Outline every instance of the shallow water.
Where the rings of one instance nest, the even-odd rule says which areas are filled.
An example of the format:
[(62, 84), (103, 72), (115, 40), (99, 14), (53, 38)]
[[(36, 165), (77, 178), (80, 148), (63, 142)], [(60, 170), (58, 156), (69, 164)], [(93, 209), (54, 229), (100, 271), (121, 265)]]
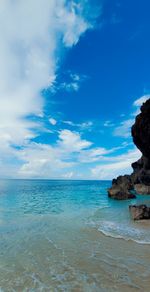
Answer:
[(82, 181), (22, 180), (6, 181), (0, 181), (0, 287), (1, 291), (119, 291), (149, 291), (150, 281), (150, 255), (149, 251), (150, 245), (150, 226), (149, 222), (133, 222), (130, 218), (128, 210), (128, 205), (132, 203), (137, 203), (150, 202), (149, 196), (139, 196), (136, 200), (120, 202), (108, 199), (107, 192), (110, 182), (98, 181)]

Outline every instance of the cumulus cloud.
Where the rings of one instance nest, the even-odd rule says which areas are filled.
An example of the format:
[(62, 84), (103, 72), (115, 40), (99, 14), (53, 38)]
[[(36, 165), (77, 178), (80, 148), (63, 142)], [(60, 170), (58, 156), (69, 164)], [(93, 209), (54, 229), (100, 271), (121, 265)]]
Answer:
[[(29, 146), (33, 138), (37, 136), (40, 126), (39, 122), (32, 118), (34, 115), (40, 119), (44, 116), (44, 99), (41, 93), (44, 88), (51, 87), (55, 80), (56, 76), (56, 70), (58, 67), (58, 62), (64, 48), (68, 48), (77, 44), (81, 35), (88, 29), (93, 26), (89, 21), (84, 9), (84, 0), (77, 4), (76, 0), (72, 1), (60, 0), (2, 0), (0, 3), (0, 17), (1, 21), (0, 30), (0, 119), (0, 138), (1, 166), (7, 165), (5, 158), (5, 152), (9, 156), (11, 160), (16, 158), (17, 151), (14, 151), (14, 147), (27, 147), (31, 150)], [(51, 119), (50, 123), (54, 125), (55, 121)], [(74, 76), (74, 81), (78, 81), (76, 76)]]
[[(111, 149), (107, 149), (100, 147), (95, 147), (92, 142), (82, 138), (82, 135), (78, 132), (71, 131), (67, 129), (59, 131), (58, 135), (58, 139), (54, 145), (47, 145), (45, 144), (32, 142), (22, 149), (21, 149), (14, 154), (22, 161), (21, 168), (19, 165), (17, 172), (19, 177), (32, 177), (37, 178), (41, 177), (50, 178), (78, 178), (78, 174), (74, 170), (77, 165), (77, 169), (81, 167), (81, 165), (91, 164), (97, 162), (105, 163), (117, 161), (122, 161), (126, 158), (125, 156), (119, 157), (114, 157), (109, 155), (114, 152), (127, 146), (125, 145)], [(89, 171), (89, 176), (97, 178), (99, 170), (101, 171), (102, 167), (108, 168), (104, 165), (92, 169), (92, 175), (91, 175)], [(85, 178), (82, 172), (80, 177)], [(67, 168), (69, 170), (66, 172)]]
[(2, 0), (0, 4), (0, 17), (1, 19), (0, 34), (0, 117), (1, 133), (8, 132), (8, 134), (15, 143), (18, 143), (18, 138), (16, 142), (16, 136), (13, 129), (19, 124), (18, 136), (20, 136), (20, 140), (30, 138), (34, 133), (31, 134), (31, 130), (34, 126), (31, 121), (24, 120), (26, 116), (33, 115), (43, 116), (43, 110), (44, 102), (41, 96), (41, 90), (46, 87), (51, 85), (55, 79), (58, 54), (59, 53), (57, 47), (65, 46), (70, 47), (77, 43), (81, 34), (89, 28), (90, 24), (86, 21), (81, 13), (81, 9), (82, 5), (76, 8), (73, 0), (68, 6), (64, 0), (33, 0), (21, 1)]
[(65, 149), (69, 152), (79, 152), (84, 149), (87, 148), (89, 148), (92, 144), (92, 142), (82, 139), (81, 138), (79, 133), (77, 132), (73, 132), (67, 129), (66, 129), (59, 132), (59, 137), (58, 144), (61, 149)]
[(73, 166), (73, 163), (69, 162), (63, 161), (63, 157), (62, 153), (59, 148), (51, 147), (53, 146), (49, 145), (38, 143), (30, 143), (27, 147), (22, 150), (18, 152), (17, 152), (19, 159), (21, 159), (23, 163), (22, 163), (21, 167), (18, 168), (18, 176), (21, 177), (33, 177), (37, 178), (41, 177), (48, 178), (57, 178), (61, 176), (65, 169), (69, 168), (69, 167)]
[[(45, 144), (32, 142), (23, 149), (16, 152), (16, 156), (18, 156), (19, 160), (22, 160), (22, 166), (18, 168), (18, 175), (21, 177), (38, 177), (55, 178), (62, 177), (66, 178), (65, 175), (65, 169), (72, 168), (75, 164), (80, 163), (76, 155), (74, 162), (73, 160), (73, 154), (77, 154), (81, 153), (84, 149), (89, 148), (92, 144), (91, 142), (86, 140), (82, 138), (78, 132), (73, 132), (69, 130), (61, 130), (58, 134), (58, 138), (57, 142), (53, 145), (47, 145)], [(68, 178), (73, 176), (73, 172), (72, 170), (66, 173), (69, 173)]]

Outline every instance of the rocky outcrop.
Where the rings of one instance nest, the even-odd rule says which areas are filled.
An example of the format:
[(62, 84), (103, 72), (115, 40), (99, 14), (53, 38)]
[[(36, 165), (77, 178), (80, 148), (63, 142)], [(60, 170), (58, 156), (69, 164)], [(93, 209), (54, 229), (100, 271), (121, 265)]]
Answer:
[(125, 176), (120, 176), (116, 179), (113, 179), (112, 183), (112, 187), (109, 189), (108, 190), (108, 196), (111, 198), (119, 200), (131, 199), (135, 198), (135, 195), (131, 192), (132, 188), (132, 183), (131, 179), (129, 175), (123, 175)]
[(146, 194), (144, 195), (150, 194), (150, 186), (148, 186), (144, 184), (135, 184), (134, 186), (134, 190), (135, 190), (137, 194), (144, 194), (142, 195)]
[(139, 220), (150, 219), (150, 207), (149, 207), (145, 205), (138, 205), (140, 206), (134, 205), (130, 205), (129, 208), (131, 216), (133, 220)]
[(131, 130), (134, 144), (136, 145), (138, 149), (142, 152), (143, 155), (146, 159), (146, 163), (145, 167), (148, 167), (150, 170), (150, 163), (149, 165), (150, 159), (150, 100), (149, 98), (141, 107), (141, 113), (136, 117), (135, 124), (133, 125)]
[(150, 100), (149, 98), (141, 107), (141, 113), (137, 116), (134, 124), (131, 129), (134, 144), (138, 147), (137, 148), (142, 152), (142, 157), (138, 161), (133, 163), (132, 165), (133, 169), (133, 173), (131, 176), (132, 182), (135, 189), (137, 193), (144, 194), (150, 194)]
[(133, 172), (130, 176), (124, 175), (125, 176), (120, 176), (112, 181), (112, 187), (108, 191), (109, 197), (116, 199), (128, 199), (136, 197), (131, 191), (134, 191), (139, 194), (150, 194), (150, 98), (141, 107), (141, 113), (137, 116), (134, 124), (131, 129), (133, 140), (134, 143), (141, 152), (143, 156), (137, 161), (132, 164)]

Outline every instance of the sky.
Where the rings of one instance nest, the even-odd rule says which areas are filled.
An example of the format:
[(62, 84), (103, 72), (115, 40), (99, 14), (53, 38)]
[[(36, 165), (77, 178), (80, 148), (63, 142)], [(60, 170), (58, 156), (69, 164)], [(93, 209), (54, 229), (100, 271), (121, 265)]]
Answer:
[(140, 151), (133, 145), (130, 129), (140, 109), (141, 104), (150, 97), (150, 77), (149, 73), (150, 63), (150, 20), (149, 16), (150, 4), (148, 0), (67, 0), (0, 0), (0, 128), (0, 178), (49, 179), (92, 179), (109, 180), (119, 175), (132, 172), (131, 163), (137, 160), (141, 155)]

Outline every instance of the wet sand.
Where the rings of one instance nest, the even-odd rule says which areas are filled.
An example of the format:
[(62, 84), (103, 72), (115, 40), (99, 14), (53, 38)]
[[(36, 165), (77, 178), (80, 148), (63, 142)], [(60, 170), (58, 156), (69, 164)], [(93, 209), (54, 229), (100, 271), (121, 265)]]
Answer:
[(128, 241), (105, 236), (94, 228), (88, 226), (82, 218), (74, 217), (69, 220), (63, 217), (48, 216), (38, 219), (32, 218), (32, 223), (26, 222), (21, 229), (4, 233), (0, 243), (0, 286), (2, 291), (86, 291), (113, 291), (117, 292), (132, 291), (139, 291), (150, 292), (150, 255), (149, 251), (150, 245), (142, 244), (138, 244), (132, 241)]

